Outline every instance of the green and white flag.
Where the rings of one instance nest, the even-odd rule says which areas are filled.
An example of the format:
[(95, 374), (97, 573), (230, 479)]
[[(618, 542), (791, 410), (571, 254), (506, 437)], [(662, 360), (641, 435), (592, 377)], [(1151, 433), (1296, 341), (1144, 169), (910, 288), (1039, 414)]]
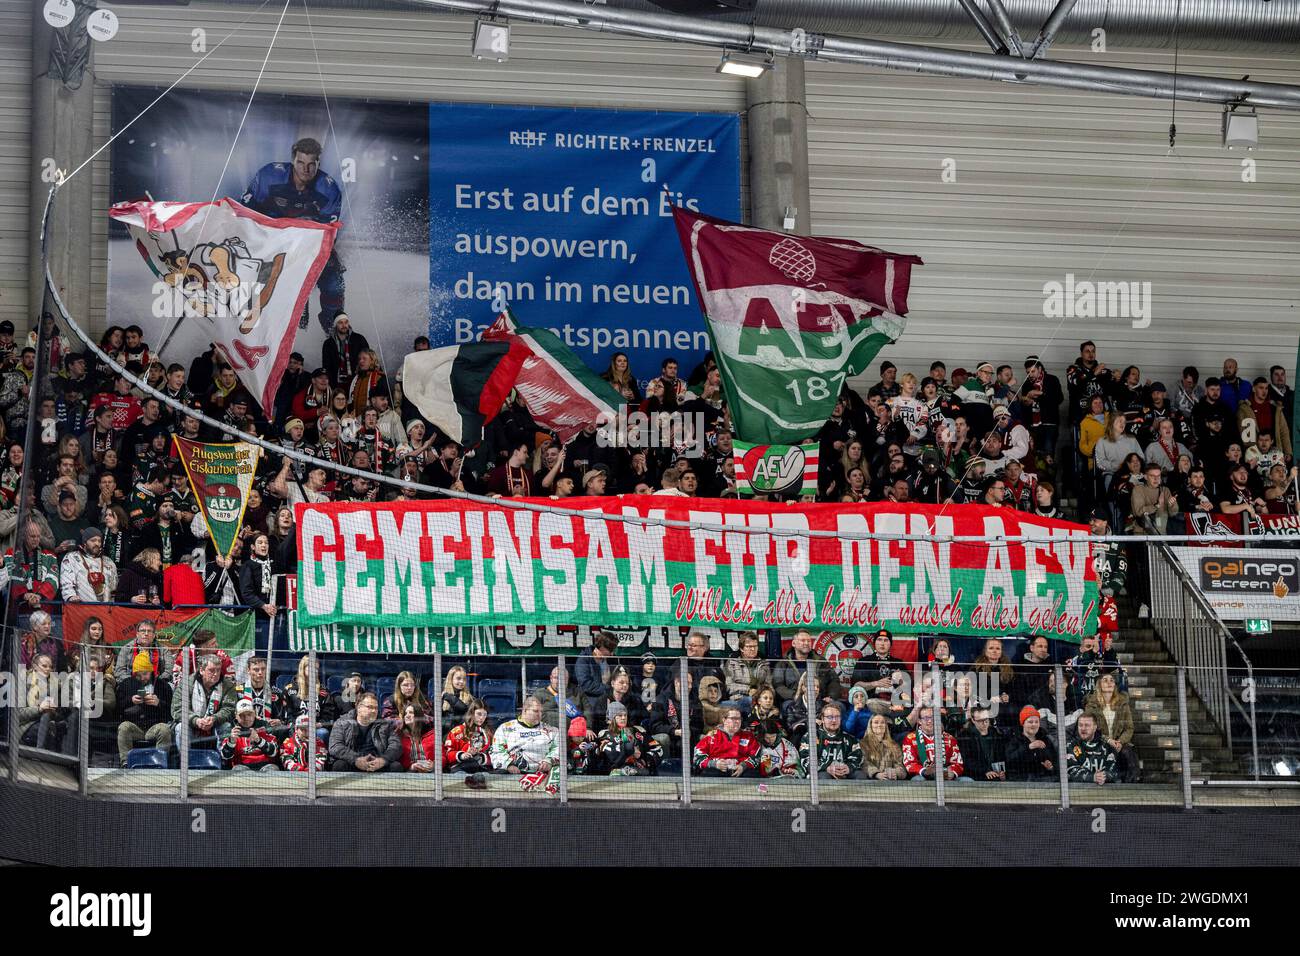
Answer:
[(217, 553), (224, 558), (228, 558), (241, 528), (249, 492), (252, 486), (261, 452), (258, 446), (244, 442), (211, 444), (195, 442), (174, 436), (175, 444)]
[(904, 328), (911, 269), (923, 261), (915, 256), (890, 253), (850, 240), (794, 236), (723, 221), (677, 207), (673, 210), (679, 237), (711, 335), (736, 434), (748, 443), (793, 444), (816, 433), (830, 416), (845, 379), (864, 371), (884, 346), (897, 340)]

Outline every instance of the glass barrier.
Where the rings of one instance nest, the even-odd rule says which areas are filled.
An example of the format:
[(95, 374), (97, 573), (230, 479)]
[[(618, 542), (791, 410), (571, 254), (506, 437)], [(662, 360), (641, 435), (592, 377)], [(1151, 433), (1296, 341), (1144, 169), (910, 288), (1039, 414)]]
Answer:
[(251, 641), (208, 630), (170, 631), (162, 643), (138, 624), (124, 632), (110, 614), (66, 613), (78, 637), (63, 633), (63, 615), (26, 622), (6, 636), (16, 703), (4, 711), (21, 745), (5, 766), (28, 782), (104, 797), (282, 799), (538, 800), (680, 804), (718, 802), (979, 804), (1212, 806), (1263, 800), (1300, 801), (1300, 670), (1177, 668), (1154, 629), (1135, 625), (1083, 646), (1022, 639), (906, 638), (879, 654), (859, 635), (820, 636), (808, 651), (788, 636), (761, 657), (752, 642), (719, 642), (704, 656), (602, 652), (550, 656), (289, 653), (271, 632)]

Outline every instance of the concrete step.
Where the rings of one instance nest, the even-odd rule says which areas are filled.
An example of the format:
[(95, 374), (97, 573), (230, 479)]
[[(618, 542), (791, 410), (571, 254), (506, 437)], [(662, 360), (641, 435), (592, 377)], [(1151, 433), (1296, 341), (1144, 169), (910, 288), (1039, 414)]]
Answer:
[(1164, 650), (1156, 650), (1148, 651), (1116, 651), (1116, 656), (1122, 665), (1145, 665), (1150, 666), (1159, 665), (1172, 666), (1172, 660)]

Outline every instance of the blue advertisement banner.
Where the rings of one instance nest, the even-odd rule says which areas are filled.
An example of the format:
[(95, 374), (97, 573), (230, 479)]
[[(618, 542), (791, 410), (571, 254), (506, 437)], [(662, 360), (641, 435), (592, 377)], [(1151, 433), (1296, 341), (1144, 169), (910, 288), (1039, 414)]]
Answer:
[(635, 375), (643, 382), (659, 374), (662, 358), (678, 358), (684, 378), (710, 347), (672, 222), (673, 203), (737, 222), (741, 217), (738, 115), (432, 104), (429, 111), (430, 339), (434, 347), (472, 342), (507, 305), (524, 325), (550, 328), (595, 370), (605, 371), (614, 352), (627, 352)]

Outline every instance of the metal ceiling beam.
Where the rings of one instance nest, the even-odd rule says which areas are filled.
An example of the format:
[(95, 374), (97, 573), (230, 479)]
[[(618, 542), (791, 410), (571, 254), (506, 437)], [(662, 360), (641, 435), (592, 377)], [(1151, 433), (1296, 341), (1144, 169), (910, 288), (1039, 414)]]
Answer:
[(854, 63), (894, 70), (1055, 87), (1105, 93), (1221, 104), (1239, 104), (1300, 111), (1300, 87), (1193, 75), (1174, 75), (1160, 72), (1005, 57), (913, 45), (770, 28), (639, 10), (633, 11), (564, 0), (407, 0), (411, 5), (483, 16), (498, 16), (557, 26), (724, 48), (747, 50), (821, 61)]

